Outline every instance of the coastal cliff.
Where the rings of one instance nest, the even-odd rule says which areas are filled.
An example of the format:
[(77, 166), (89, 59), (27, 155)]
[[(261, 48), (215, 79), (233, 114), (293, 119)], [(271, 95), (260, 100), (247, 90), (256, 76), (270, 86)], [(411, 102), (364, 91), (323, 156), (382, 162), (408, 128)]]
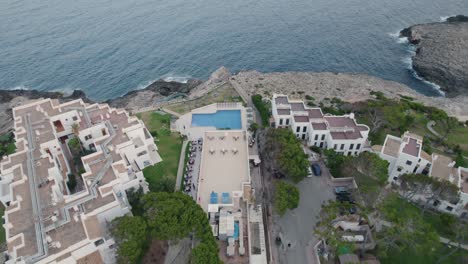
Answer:
[(449, 18), (444, 22), (440, 22), (416, 25), (403, 29), (400, 33), (400, 37), (407, 37), (409, 42), (416, 46), (416, 51), (413, 57), (413, 68), (419, 76), (440, 86), (442, 90), (446, 92), (446, 97), (453, 97), (459, 95), (468, 95), (468, 17), (461, 15)]

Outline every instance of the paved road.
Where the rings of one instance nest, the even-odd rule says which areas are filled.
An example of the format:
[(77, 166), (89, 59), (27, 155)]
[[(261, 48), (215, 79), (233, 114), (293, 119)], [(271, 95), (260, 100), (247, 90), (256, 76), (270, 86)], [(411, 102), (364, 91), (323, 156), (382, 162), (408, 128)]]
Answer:
[(179, 162), (177, 176), (175, 188), (175, 191), (179, 191), (180, 190), (183, 173), (184, 168), (185, 164), (184, 165), (185, 159), (185, 155), (186, 147), (188, 143), (188, 140), (184, 140), (183, 142), (179, 160)]
[[(320, 212), (322, 203), (326, 201), (334, 198), (332, 185), (329, 179), (329, 175), (328, 170), (323, 169), (323, 174), (319, 177), (306, 178), (297, 185), (300, 191), (300, 202), (299, 207), (291, 211), (288, 211), (285, 215), (281, 217), (274, 215), (272, 231), (275, 237), (279, 235), (282, 239), (283, 245), (279, 246), (274, 245), (277, 249), (279, 257), (279, 263), (316, 263), (316, 259), (313, 256), (313, 247), (318, 241), (313, 232), (316, 223)], [(324, 168), (323, 163), (320, 167)]]

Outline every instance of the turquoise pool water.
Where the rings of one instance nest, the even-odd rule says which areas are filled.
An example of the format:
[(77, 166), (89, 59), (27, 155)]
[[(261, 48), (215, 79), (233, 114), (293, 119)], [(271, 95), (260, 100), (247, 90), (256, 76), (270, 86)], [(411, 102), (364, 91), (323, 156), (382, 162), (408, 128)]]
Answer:
[(240, 223), (236, 222), (234, 224), (234, 233), (233, 237), (234, 239), (238, 239), (239, 235), (239, 224)]
[(195, 127), (215, 127), (218, 129), (241, 129), (242, 127), (241, 118), (241, 114), (240, 110), (219, 110), (215, 113), (209, 114), (192, 114), (192, 120), (191, 125)]

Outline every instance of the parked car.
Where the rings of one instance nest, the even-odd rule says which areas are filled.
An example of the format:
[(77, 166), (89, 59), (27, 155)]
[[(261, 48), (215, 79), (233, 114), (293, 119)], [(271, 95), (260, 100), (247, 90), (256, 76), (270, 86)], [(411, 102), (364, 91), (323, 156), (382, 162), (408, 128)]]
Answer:
[(315, 163), (311, 165), (312, 170), (315, 176), (321, 176), (321, 169), (319, 164)]
[(337, 186), (339, 187), (335, 187), (334, 190), (335, 194), (345, 193), (349, 193), (348, 190), (348, 188), (344, 186)]
[(338, 201), (343, 202), (348, 202), (354, 204), (355, 202), (355, 201), (352, 196), (348, 193), (339, 193), (341, 194), (336, 194), (336, 197)]

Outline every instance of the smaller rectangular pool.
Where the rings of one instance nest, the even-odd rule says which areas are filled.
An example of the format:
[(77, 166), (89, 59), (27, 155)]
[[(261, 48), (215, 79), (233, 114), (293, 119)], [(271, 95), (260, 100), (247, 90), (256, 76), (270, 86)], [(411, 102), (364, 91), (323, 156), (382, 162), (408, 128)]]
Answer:
[(241, 110), (218, 110), (217, 112), (208, 114), (192, 114), (191, 126), (196, 127), (215, 127), (218, 129), (242, 129), (241, 116)]

